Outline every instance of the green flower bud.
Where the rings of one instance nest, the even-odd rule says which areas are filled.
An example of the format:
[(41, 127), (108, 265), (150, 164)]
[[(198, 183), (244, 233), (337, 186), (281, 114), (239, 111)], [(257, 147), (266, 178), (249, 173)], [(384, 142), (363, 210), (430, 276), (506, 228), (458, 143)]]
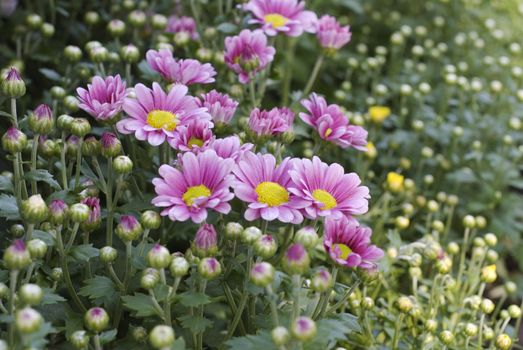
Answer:
[(23, 225), (19, 224), (13, 224), (10, 228), (9, 232), (10, 232), (13, 237), (18, 238), (22, 237), (25, 233), (25, 228)]
[(170, 264), (169, 269), (172, 275), (176, 277), (182, 277), (186, 275), (188, 273), (190, 266), (189, 262), (182, 256), (174, 256)]
[(221, 266), (219, 262), (216, 258), (212, 257), (206, 257), (199, 262), (198, 267), (198, 273), (204, 278), (209, 280), (213, 279), (217, 277), (221, 274), (222, 271)]
[(482, 229), (486, 227), (487, 223), (486, 219), (482, 216), (476, 216), (475, 219), (476, 223), (476, 227)]
[(173, 328), (169, 326), (163, 325), (156, 325), (151, 331), (149, 337), (149, 342), (153, 348), (158, 349), (167, 349), (171, 347), (175, 340), (175, 334)]
[(100, 154), (101, 150), (100, 142), (93, 136), (89, 136), (84, 139), (82, 146), (82, 154), (85, 156), (94, 157), (92, 156), (97, 156)]
[(85, 13), (84, 20), (88, 25), (93, 25), (98, 23), (100, 19), (100, 17), (98, 13), (94, 11), (89, 11)]
[(422, 270), (418, 267), (410, 267), (409, 270), (409, 274), (412, 278), (416, 278), (417, 279), (421, 278), (422, 274)]
[(282, 326), (278, 326), (271, 331), (271, 335), (272, 339), (276, 346), (280, 347), (288, 343), (290, 339), (290, 334), (288, 330), (284, 327)]
[(16, 99), (22, 97), (26, 92), (26, 87), (25, 83), (21, 78), (19, 72), (15, 67), (11, 67), (8, 72), (4, 79), (2, 80), (1, 85), (1, 90), (4, 95), (10, 98), (14, 98)]
[(65, 114), (61, 114), (57, 119), (57, 126), (61, 129), (65, 131), (69, 131), (71, 128), (72, 123), (74, 120), (74, 118), (69, 115)]
[(273, 237), (274, 236), (268, 235), (262, 235), (255, 241), (254, 246), (254, 250), (257, 255), (264, 259), (268, 259), (274, 256), (277, 250), (277, 246), (276, 242)]
[(43, 292), (41, 288), (41, 287), (36, 284), (32, 284), (28, 283), (23, 285), (20, 288), (19, 295), (21, 300), (24, 304), (31, 305), (36, 305), (40, 303), (43, 297)]
[(442, 274), (448, 274), (452, 267), (452, 259), (451, 259), (447, 257), (443, 257), (445, 258), (441, 259), (436, 262), (436, 268), (437, 268), (439, 273)]
[(117, 258), (118, 253), (116, 249), (110, 246), (106, 246), (102, 248), (101, 248), (99, 252), (99, 256), (101, 261), (107, 264), (113, 263)]
[(69, 95), (64, 98), (63, 102), (66, 109), (72, 112), (74, 112), (78, 111), (79, 107), (78, 106), (79, 103), (76, 97), (72, 96)]
[(266, 287), (271, 284), (274, 278), (275, 271), (273, 266), (269, 263), (265, 262), (261, 262), (254, 264), (250, 272), (250, 281), (257, 286), (262, 287)]
[(30, 254), (33, 259), (41, 259), (46, 255), (47, 251), (47, 244), (43, 241), (39, 239), (33, 239), (27, 242), (27, 248)]
[(77, 223), (81, 223), (86, 221), (89, 217), (91, 210), (88, 205), (80, 203), (72, 204), (69, 210), (69, 216), (73, 222)]
[(120, 50), (120, 55), (125, 63), (135, 63), (138, 61), (140, 57), (140, 53), (139, 49), (135, 46), (131, 44), (123, 46)]
[(460, 249), (459, 245), (455, 242), (450, 242), (447, 247), (447, 250), (449, 254), (454, 255), (458, 254), (460, 250)]
[(1, 282), (0, 283), (0, 300), (7, 298), (9, 294), (9, 289), (5, 283)]
[(108, 132), (104, 132), (101, 137), (100, 141), (101, 145), (101, 154), (105, 157), (109, 158), (110, 157), (115, 157), (121, 153), (121, 143), (119, 139), (112, 133)]
[(26, 200), (22, 201), (21, 206), (21, 217), (29, 223), (35, 224), (40, 222), (46, 219), (48, 214), (48, 208), (46, 204), (42, 198), (38, 193), (37, 195), (33, 195)]
[(465, 334), (469, 337), (474, 337), (477, 335), (478, 331), (478, 326), (475, 324), (470, 322), (465, 325)]
[(153, 268), (146, 268), (142, 273), (142, 274), (140, 282), (141, 287), (147, 290), (150, 289), (154, 288), (156, 286), (160, 279), (160, 275), (159, 271)]
[(31, 333), (35, 332), (39, 330), (43, 322), (43, 318), (39, 312), (29, 307), (26, 307), (16, 312), (15, 319), (15, 324), (16, 328), (20, 333), (25, 334)]
[(53, 280), (54, 281), (60, 281), (63, 276), (63, 271), (60, 267), (56, 267), (51, 270), (51, 277)]
[(330, 273), (326, 269), (322, 268), (315, 272), (311, 279), (311, 289), (315, 291), (316, 292), (322, 293), (327, 291), (330, 290), (334, 283), (334, 282)]
[(29, 14), (26, 18), (26, 23), (31, 29), (36, 30), (40, 28), (42, 26), (43, 22), (43, 21), (40, 15), (36, 14)]
[(41, 137), (39, 140), (38, 147), (38, 153), (41, 154), (44, 159), (49, 160), (54, 156), (59, 156), (60, 154), (60, 146), (58, 142), (54, 140), (50, 139), (45, 139), (44, 141)]
[(79, 137), (83, 137), (91, 131), (91, 126), (88, 120), (84, 118), (75, 118), (72, 122), (70, 128), (72, 134)]
[(400, 312), (407, 314), (413, 307), (414, 306), (412, 301), (409, 297), (405, 296), (402, 296), (398, 298), (396, 304)]
[(305, 316), (301, 316), (296, 319), (292, 324), (291, 329), (292, 336), (298, 340), (302, 342), (306, 342), (312, 340), (316, 336), (317, 332), (317, 328), (315, 322), (310, 318)]
[(262, 231), (258, 228), (254, 226), (252, 226), (247, 228), (242, 232), (241, 237), (242, 242), (246, 244), (251, 244), (255, 242), (262, 234)]
[(511, 281), (507, 281), (504, 286), (504, 288), (507, 294), (510, 295), (515, 294), (517, 291), (517, 287), (516, 283), (515, 283)]
[(512, 341), (510, 337), (506, 334), (501, 334), (497, 336), (495, 344), (498, 349), (505, 350), (509, 350), (512, 345)]
[(161, 219), (160, 215), (156, 212), (152, 210), (147, 210), (142, 213), (140, 219), (142, 226), (146, 229), (155, 229), (159, 228), (161, 223)]
[(121, 20), (117, 19), (113, 19), (108, 23), (107, 28), (107, 29), (111, 36), (115, 37), (119, 37), (125, 33), (126, 26), (124, 22)]
[(24, 151), (28, 144), (27, 136), (22, 132), (14, 127), (10, 127), (2, 137), (2, 146), (4, 150), (12, 154), (18, 153)]
[(127, 174), (131, 172), (133, 168), (133, 164), (132, 160), (128, 157), (123, 155), (122, 155), (115, 157), (113, 160), (113, 167), (116, 173), (119, 174)]
[(166, 28), (168, 21), (168, 20), (164, 15), (160, 14), (154, 14), (151, 21), (153, 29), (162, 31)]
[[(81, 58), (82, 56), (82, 52), (80, 48), (76, 46), (70, 45), (69, 45), (64, 48), (64, 55), (66, 59), (70, 62), (78, 62)], [(64, 94), (65, 96), (65, 91)]]
[(516, 319), (518, 319), (522, 314), (521, 308), (519, 306), (515, 305), (510, 305), (508, 308), (508, 312), (511, 318)]
[(147, 337), (148, 336), (147, 331), (144, 327), (139, 326), (132, 329), (131, 333), (133, 340), (134, 340), (139, 343), (143, 343), (146, 341)]
[(143, 27), (146, 21), (146, 15), (143, 11), (139, 10), (135, 10), (130, 13), (129, 12), (128, 19), (129, 23), (134, 27)]
[(497, 243), (497, 238), (495, 234), (491, 233), (486, 233), (484, 237), (485, 243), (490, 247), (494, 247)]
[(425, 323), (424, 325), (426, 330), (431, 333), (433, 333), (436, 331), (438, 324), (436, 320), (432, 319), (428, 319)]
[(239, 238), (242, 234), (244, 230), (243, 226), (240, 224), (236, 222), (229, 222), (226, 224), (225, 231), (225, 237), (229, 239), (235, 240)]
[(109, 52), (108, 52), (107, 48), (106, 48), (102, 46), (92, 48), (89, 52), (89, 55), (91, 60), (96, 63), (102, 63), (108, 60), (109, 56)]
[(55, 27), (50, 23), (43, 23), (40, 29), (41, 32), (44, 37), (49, 38), (53, 36), (55, 32)]
[(483, 299), (480, 306), (482, 312), (486, 314), (489, 314), (493, 312), (495, 307), (494, 303), (489, 299)]
[(463, 223), (464, 227), (469, 228), (473, 228), (476, 226), (476, 222), (475, 218), (471, 215), (466, 215), (463, 219)]
[(318, 240), (318, 235), (315, 229), (311, 226), (307, 226), (300, 229), (296, 232), (295, 238), (295, 242), (302, 244), (306, 249), (310, 249), (314, 247), (316, 244)]
[(410, 223), (410, 219), (404, 216), (397, 216), (394, 221), (395, 225), (398, 230), (403, 230), (409, 227)]
[(493, 265), (488, 265), (482, 268), (480, 274), (480, 280), (485, 283), (492, 283), (497, 279), (496, 266), (497, 265), (491, 264)]
[(165, 247), (159, 244), (155, 244), (149, 251), (147, 255), (147, 259), (148, 265), (154, 268), (159, 269), (168, 267), (172, 259), (169, 250)]
[(361, 303), (361, 306), (366, 310), (370, 310), (374, 308), (375, 304), (373, 299), (369, 297), (364, 297)]
[(109, 324), (109, 316), (103, 308), (99, 307), (93, 307), (86, 312), (84, 318), (84, 323), (87, 328), (95, 333), (99, 333), (106, 329)]
[(494, 263), (498, 260), (499, 256), (497, 252), (494, 250), (490, 249), (487, 251), (486, 258), (487, 263), (493, 264)]
[(86, 331), (82, 330), (78, 330), (78, 331), (73, 332), (70, 337), (69, 340), (74, 347), (78, 349), (83, 349), (87, 347), (89, 343), (89, 336), (88, 336)]
[(439, 337), (440, 341), (445, 345), (451, 345), (454, 340), (454, 335), (449, 331), (447, 330), (440, 332)]

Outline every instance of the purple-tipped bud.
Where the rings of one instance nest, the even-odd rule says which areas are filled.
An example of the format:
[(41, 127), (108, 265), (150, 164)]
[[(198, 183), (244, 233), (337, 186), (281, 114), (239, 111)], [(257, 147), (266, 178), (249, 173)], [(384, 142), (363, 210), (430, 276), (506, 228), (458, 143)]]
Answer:
[(93, 332), (98, 333), (106, 329), (109, 324), (109, 316), (103, 308), (99, 307), (93, 307), (87, 311), (84, 317), (84, 322), (86, 327)]
[(298, 243), (302, 244), (306, 249), (310, 249), (314, 247), (316, 244), (318, 240), (318, 235), (315, 229), (311, 226), (307, 226), (302, 228), (296, 232), (295, 241)]
[(210, 280), (215, 278), (220, 275), (222, 271), (221, 266), (217, 259), (213, 257), (209, 257), (201, 260), (198, 266), (198, 273), (204, 278)]
[(66, 142), (67, 152), (68, 157), (75, 158), (76, 158), (80, 141), (79, 137), (75, 136), (76, 135), (72, 135), (67, 138)]
[(20, 333), (25, 334), (32, 333), (40, 329), (43, 322), (43, 318), (39, 312), (29, 307), (25, 307), (17, 312), (15, 318), (15, 324), (16, 328)]
[(196, 255), (201, 258), (209, 256), (213, 256), (217, 251), (217, 234), (215, 229), (213, 225), (209, 224), (203, 224), (199, 229), (196, 234), (193, 244), (193, 250)]
[(316, 336), (317, 332), (317, 328), (315, 323), (312, 319), (308, 317), (303, 316), (297, 318), (293, 323), (291, 328), (291, 332), (293, 337), (303, 342), (312, 340)]
[(270, 263), (266, 262), (260, 262), (255, 264), (252, 268), (250, 272), (250, 281), (254, 284), (260, 287), (265, 287), (269, 285), (273, 281), (275, 272), (274, 267)]
[(14, 154), (23, 151), (27, 146), (28, 141), (27, 140), (27, 136), (21, 131), (14, 127), (10, 127), (2, 137), (2, 145), (3, 149), (10, 153)]
[(42, 198), (40, 194), (30, 196), (27, 200), (23, 200), (21, 204), (21, 215), (24, 220), (29, 223), (35, 224), (40, 222), (46, 219), (48, 215), (48, 208), (45, 202)]
[(154, 268), (146, 268), (142, 273), (141, 279), (140, 282), (141, 287), (147, 290), (155, 287), (159, 281), (160, 279), (160, 275), (159, 271)]
[(120, 217), (120, 221), (116, 228), (116, 233), (121, 240), (125, 242), (136, 240), (138, 238), (139, 238), (143, 231), (143, 229), (140, 223), (134, 216), (130, 215), (124, 215)]
[(29, 113), (28, 120), (28, 124), (29, 128), (33, 133), (38, 134), (49, 134), (53, 130), (54, 124), (53, 114), (51, 109), (48, 105), (40, 104), (33, 112)]
[(3, 94), (10, 98), (19, 98), (26, 94), (26, 87), (25, 83), (22, 79), (18, 71), (15, 67), (11, 67), (8, 72), (1, 84), (1, 89)]
[(27, 243), (27, 248), (30, 254), (32, 259), (41, 259), (44, 257), (47, 252), (47, 244), (43, 241), (39, 239), (33, 239), (28, 242)]
[(81, 229), (88, 232), (96, 229), (100, 226), (101, 220), (101, 213), (100, 202), (99, 198), (93, 197), (88, 197), (81, 200), (81, 204), (85, 204), (89, 207), (90, 211), (88, 219), (85, 221), (81, 222)]
[(104, 157), (114, 157), (120, 154), (121, 150), (121, 143), (115, 134), (108, 132), (104, 132), (101, 137), (100, 141), (101, 145), (101, 152)]
[(140, 219), (142, 226), (146, 229), (156, 229), (160, 227), (161, 223), (161, 219), (160, 215), (156, 212), (152, 210), (147, 210), (142, 213)]
[(327, 291), (328, 290), (332, 287), (334, 282), (330, 273), (325, 269), (321, 269), (318, 271), (312, 276), (311, 281), (311, 287), (314, 291), (322, 293)]
[(50, 222), (56, 225), (62, 224), (67, 218), (69, 210), (69, 208), (67, 204), (63, 201), (59, 199), (55, 199), (50, 202), (49, 207), (49, 216), (48, 218)]
[(160, 244), (155, 244), (147, 254), (147, 259), (149, 266), (153, 267), (158, 269), (165, 268), (170, 264), (172, 257), (168, 249)]
[(269, 235), (263, 235), (258, 238), (254, 244), (254, 250), (257, 255), (265, 259), (269, 259), (276, 253), (277, 249), (277, 244), (273, 236)]
[(309, 269), (310, 261), (309, 255), (303, 246), (299, 243), (295, 243), (289, 247), (284, 257), (283, 262), (283, 266), (287, 273), (294, 275), (301, 275)]

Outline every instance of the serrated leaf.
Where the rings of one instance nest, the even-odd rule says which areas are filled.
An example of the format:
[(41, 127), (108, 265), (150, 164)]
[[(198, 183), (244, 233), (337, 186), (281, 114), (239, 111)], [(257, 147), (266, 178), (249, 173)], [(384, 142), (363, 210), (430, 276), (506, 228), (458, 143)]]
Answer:
[(211, 302), (210, 298), (205, 294), (198, 292), (188, 291), (178, 295), (178, 299), (181, 304), (187, 307), (193, 307), (203, 305), (205, 305)]
[(333, 349), (339, 341), (346, 340), (352, 331), (361, 331), (359, 325), (355, 316), (350, 314), (342, 314), (333, 319), (323, 319), (317, 322), (318, 331), (316, 336), (313, 340), (306, 343), (303, 350), (329, 349)]
[(10, 178), (6, 176), (0, 175), (0, 191), (8, 192), (13, 193), (14, 191), (13, 183), (12, 182)]
[(73, 247), (70, 252), (71, 256), (78, 261), (88, 261), (90, 258), (95, 257), (99, 255), (99, 251), (98, 249), (93, 247), (92, 244), (84, 244), (80, 245), (74, 246)]
[[(270, 334), (266, 330), (259, 333), (260, 334), (233, 338), (226, 342), (225, 344), (229, 350), (278, 350), (274, 343)], [(324, 349), (320, 348), (315, 348), (318, 349)]]
[(42, 297), (41, 305), (51, 304), (55, 304), (59, 302), (67, 301), (67, 299), (66, 299), (61, 296), (52, 292), (54, 291), (48, 288), (44, 288), (43, 299)]
[(155, 315), (159, 315), (157, 312), (153, 302), (151, 296), (141, 293), (136, 293), (132, 296), (123, 296), (122, 298), (124, 306), (130, 310), (135, 312), (135, 316), (142, 317), (152, 316)]
[(106, 299), (115, 294), (116, 290), (115, 285), (112, 280), (107, 277), (98, 275), (83, 282), (86, 284), (80, 289), (79, 294), (80, 295), (87, 297), (92, 300), (103, 298)]
[(183, 315), (185, 316), (178, 317), (178, 319), (181, 323), (183, 327), (188, 329), (192, 332), (194, 333), (198, 333), (202, 332), (207, 328), (209, 328), (213, 326), (213, 322), (210, 320), (206, 318), (200, 316), (190, 315)]
[(44, 242), (49, 246), (54, 246), (55, 242), (55, 240), (53, 236), (49, 233), (45, 231), (39, 230), (34, 230), (33, 233), (33, 238), (42, 240)]
[(55, 81), (60, 81), (61, 79), (61, 75), (57, 72), (54, 70), (46, 68), (42, 68), (38, 70), (40, 71), (40, 73), (50, 80)]
[(16, 199), (14, 196), (5, 194), (1, 194), (0, 197), (0, 217), (2, 217), (8, 220), (16, 220), (20, 218), (19, 210), (17, 204)]
[(54, 178), (52, 174), (47, 170), (43, 169), (38, 169), (31, 171), (27, 172), (24, 176), (25, 179), (31, 181), (44, 182), (50, 185), (53, 189), (60, 190), (61, 188), (59, 184)]
[(101, 345), (106, 344), (112, 341), (116, 338), (117, 333), (117, 329), (111, 329), (113, 330), (106, 331), (100, 334), (100, 343), (103, 344)]
[(185, 341), (183, 337), (178, 337), (171, 347), (171, 350), (185, 350), (186, 348), (186, 346)]

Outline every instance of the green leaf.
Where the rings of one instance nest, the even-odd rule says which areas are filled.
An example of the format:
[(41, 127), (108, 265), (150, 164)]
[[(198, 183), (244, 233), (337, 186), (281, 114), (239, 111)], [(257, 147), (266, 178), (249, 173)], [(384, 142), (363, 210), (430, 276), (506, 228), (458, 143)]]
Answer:
[(6, 314), (1, 314), (0, 317), (0, 323), (10, 323), (14, 321), (14, 316)]
[(42, 325), (38, 331), (28, 334), (27, 334), (22, 337), (20, 337), (21, 341), (25, 348), (44, 348), (48, 342), (47, 338), (48, 334), (57, 332), (50, 322), (47, 322)]
[(13, 193), (14, 191), (14, 189), (12, 181), (6, 176), (0, 175), (0, 191)]
[(209, 304), (211, 301), (209, 297), (205, 294), (198, 292), (188, 291), (179, 295), (178, 297), (181, 304), (187, 307), (192, 307)]
[(130, 310), (135, 312), (135, 316), (144, 317), (156, 315), (161, 315), (157, 311), (154, 305), (152, 298), (148, 295), (141, 293), (136, 293), (132, 296), (123, 296), (122, 298), (124, 306)]
[(49, 233), (45, 231), (39, 230), (34, 230), (33, 233), (33, 238), (42, 240), (44, 242), (49, 246), (54, 246), (55, 242), (55, 240), (53, 236)]
[(16, 220), (20, 218), (19, 210), (16, 202), (16, 198), (13, 196), (5, 194), (1, 194), (0, 197), (0, 217), (2, 217), (8, 220)]
[(55, 304), (59, 302), (67, 301), (68, 300), (59, 295), (54, 293), (53, 292), (52, 290), (48, 288), (44, 288), (44, 292), (43, 297), (41, 303), (41, 305), (51, 304)]
[[(240, 337), (232, 338), (224, 344), (231, 350), (277, 350), (277, 348), (272, 340), (270, 333), (266, 331), (262, 331), (257, 335), (251, 335)], [(318, 349), (324, 349), (322, 348), (315, 348)]]
[(117, 333), (117, 329), (111, 329), (113, 330), (106, 331), (100, 334), (100, 343), (103, 344), (101, 345), (106, 344), (112, 341), (116, 338)]
[(183, 337), (178, 337), (172, 346), (171, 345), (171, 350), (186, 350), (186, 346), (185, 341)]
[(50, 80), (55, 81), (60, 81), (61, 79), (61, 75), (57, 72), (51, 69), (46, 68), (42, 68), (38, 70), (40, 71), (40, 73)]
[(183, 315), (185, 316), (178, 317), (178, 319), (183, 327), (188, 329), (192, 332), (194, 333), (198, 333), (202, 332), (207, 328), (209, 328), (213, 326), (213, 322), (210, 320), (206, 318), (199, 316), (187, 315)]
[(88, 261), (90, 258), (95, 257), (99, 255), (99, 250), (96, 248), (92, 247), (92, 244), (82, 244), (84, 245), (79, 245), (75, 246), (71, 249), (70, 254), (72, 257), (78, 261)]
[(346, 340), (352, 331), (361, 331), (356, 316), (349, 314), (340, 314), (334, 319), (323, 319), (317, 322), (318, 331), (316, 337), (311, 341), (306, 343), (303, 350), (329, 349), (333, 349), (339, 341)]
[(37, 170), (30, 171), (26, 173), (24, 177), (26, 180), (33, 181), (44, 182), (48, 184), (54, 189), (60, 190), (61, 188), (58, 182), (53, 178), (52, 174), (50, 174), (48, 170), (42, 169), (35, 169)]
[(217, 26), (216, 29), (221, 32), (224, 33), (228, 34), (233, 33), (237, 31), (237, 26), (231, 23), (225, 22), (227, 23), (222, 23)]
[(79, 294), (80, 295), (87, 297), (92, 300), (101, 299), (107, 299), (112, 297), (116, 292), (115, 286), (111, 279), (107, 277), (98, 275), (85, 281), (84, 280), (85, 286), (80, 289)]

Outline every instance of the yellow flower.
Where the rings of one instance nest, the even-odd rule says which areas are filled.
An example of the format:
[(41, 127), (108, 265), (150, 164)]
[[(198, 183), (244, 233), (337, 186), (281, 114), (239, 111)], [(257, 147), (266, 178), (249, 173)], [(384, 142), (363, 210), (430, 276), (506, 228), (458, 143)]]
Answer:
[(399, 192), (403, 190), (404, 180), (404, 176), (395, 172), (389, 172), (387, 175), (387, 188), (392, 192)]
[(496, 266), (495, 264), (491, 264), (493, 265), (489, 265), (482, 268), (480, 278), (482, 282), (488, 283), (492, 283), (497, 279)]
[(372, 159), (376, 158), (377, 154), (377, 150), (374, 144), (374, 143), (369, 141), (367, 144), (367, 151), (365, 154), (368, 158)]
[(371, 106), (368, 111), (371, 121), (375, 123), (382, 123), (385, 119), (389, 117), (391, 113), (391, 109), (389, 107), (383, 106)]

